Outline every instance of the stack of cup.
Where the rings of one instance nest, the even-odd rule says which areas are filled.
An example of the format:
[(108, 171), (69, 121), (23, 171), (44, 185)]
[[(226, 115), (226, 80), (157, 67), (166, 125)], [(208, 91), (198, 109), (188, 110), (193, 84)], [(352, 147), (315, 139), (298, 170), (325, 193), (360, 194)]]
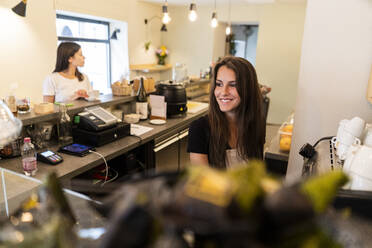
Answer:
[(340, 158), (338, 159), (344, 160), (346, 159), (346, 155), (348, 150), (351, 145), (360, 145), (361, 143), (360, 139), (364, 130), (365, 126), (365, 121), (362, 119), (358, 117), (354, 117), (353, 119), (349, 120), (341, 120), (338, 127), (337, 136), (332, 139), (332, 142), (336, 148), (336, 155)]
[(372, 147), (372, 125), (368, 123), (367, 122), (364, 134), (363, 143), (363, 145), (370, 147)]

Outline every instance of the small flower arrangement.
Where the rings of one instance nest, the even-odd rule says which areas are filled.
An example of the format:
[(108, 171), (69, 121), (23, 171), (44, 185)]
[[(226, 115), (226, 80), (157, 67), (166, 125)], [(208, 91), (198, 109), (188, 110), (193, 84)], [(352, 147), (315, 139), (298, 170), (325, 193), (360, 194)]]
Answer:
[(168, 55), (168, 51), (166, 47), (163, 45), (158, 49), (156, 51), (156, 55), (158, 59), (158, 64), (161, 65), (165, 65), (165, 59)]

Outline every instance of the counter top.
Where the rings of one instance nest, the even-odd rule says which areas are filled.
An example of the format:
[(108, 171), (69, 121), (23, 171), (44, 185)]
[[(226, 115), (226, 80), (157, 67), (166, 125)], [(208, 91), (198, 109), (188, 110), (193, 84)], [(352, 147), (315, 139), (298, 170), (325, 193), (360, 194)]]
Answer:
[(201, 78), (197, 78), (199, 79), (191, 79), (189, 84), (186, 85), (190, 85), (199, 84), (197, 83), (202, 84), (206, 84), (211, 82), (211, 79)]
[[(179, 118), (168, 118), (166, 124), (162, 125), (154, 125), (150, 124), (148, 119), (137, 124), (154, 128), (152, 130), (138, 137), (132, 136), (128, 136), (103, 146), (98, 147), (96, 151), (103, 155), (108, 160), (112, 159), (125, 153), (139, 146), (152, 140), (158, 139), (160, 140), (176, 133), (188, 127), (191, 122), (206, 114), (208, 110), (203, 110), (194, 114), (188, 113), (184, 116)], [(46, 174), (52, 172), (56, 172), (59, 178), (63, 180), (68, 180), (103, 163), (102, 158), (93, 153), (83, 157), (78, 157), (66, 154), (62, 154), (64, 162), (55, 166), (48, 165), (38, 161), (38, 171), (35, 178), (39, 179), (43, 179)], [(0, 167), (8, 169), (23, 174), (21, 159), (20, 157), (17, 158), (0, 160)], [(51, 150), (56, 151), (58, 147), (50, 147)]]
[[(136, 96), (114, 96), (109, 94), (107, 95), (100, 95), (99, 100), (97, 101), (91, 101), (91, 102), (83, 100), (78, 100), (71, 102), (73, 106), (68, 108), (68, 114), (73, 115), (77, 113), (82, 111), (84, 108), (99, 105), (103, 107), (107, 107), (113, 105), (134, 101)], [(40, 122), (52, 120), (58, 118), (59, 111), (59, 107), (56, 105), (54, 105), (54, 112), (47, 114), (35, 114), (32, 108), (31, 112), (26, 114), (18, 114), (16, 117), (20, 119), (24, 125), (28, 125)]]

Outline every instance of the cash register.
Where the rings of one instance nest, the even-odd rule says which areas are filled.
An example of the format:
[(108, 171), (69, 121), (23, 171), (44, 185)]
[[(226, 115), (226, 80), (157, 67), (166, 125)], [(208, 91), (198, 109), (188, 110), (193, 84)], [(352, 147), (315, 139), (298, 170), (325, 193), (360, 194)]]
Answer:
[(87, 108), (82, 112), (77, 115), (81, 118), (78, 124), (80, 129), (81, 128), (87, 130), (96, 131), (100, 131), (116, 126), (118, 122), (117, 118), (109, 112), (104, 109), (103, 108), (98, 106), (94, 106), (94, 107)]
[(108, 111), (98, 106), (87, 108), (82, 112), (77, 115), (74, 119), (75, 125), (73, 129), (73, 138), (75, 143), (90, 145), (95, 147), (104, 145), (113, 141), (120, 138), (130, 135), (130, 124), (124, 123), (119, 120), (112, 114)]

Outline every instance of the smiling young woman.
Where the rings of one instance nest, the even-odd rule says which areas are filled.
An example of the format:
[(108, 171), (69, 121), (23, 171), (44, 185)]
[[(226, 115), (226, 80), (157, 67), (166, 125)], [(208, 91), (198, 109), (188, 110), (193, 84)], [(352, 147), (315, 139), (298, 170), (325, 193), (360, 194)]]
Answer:
[(265, 120), (262, 108), (262, 96), (259, 86), (255, 69), (246, 59), (229, 56), (224, 58), (215, 65), (213, 72), (213, 79), (211, 83), (210, 99), (210, 103), (208, 116), (200, 118), (192, 123), (189, 130), (189, 137), (188, 150), (192, 164), (204, 164), (219, 168), (230, 168), (247, 161), (250, 159), (263, 159), (263, 148), (265, 140)]

